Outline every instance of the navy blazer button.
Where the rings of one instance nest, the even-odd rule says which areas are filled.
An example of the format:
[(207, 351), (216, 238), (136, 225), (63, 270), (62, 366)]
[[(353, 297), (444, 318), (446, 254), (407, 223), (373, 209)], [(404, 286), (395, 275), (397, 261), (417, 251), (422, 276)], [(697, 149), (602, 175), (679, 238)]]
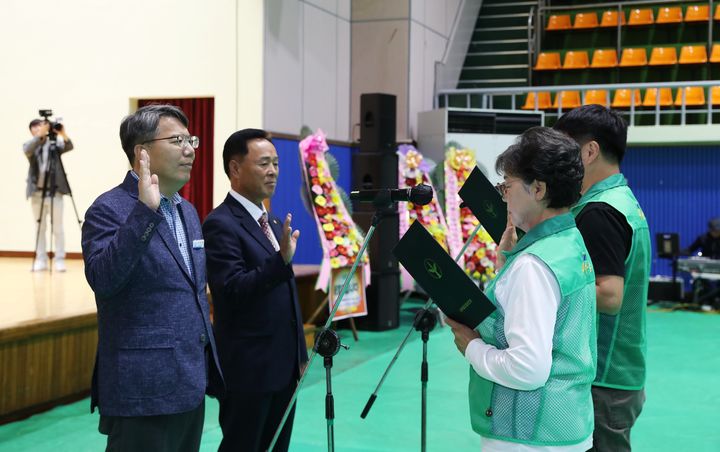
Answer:
[(152, 222), (151, 222), (148, 224), (149, 228), (152, 228), (156, 225)]
[(489, 408), (485, 411), (485, 415), (488, 417), (491, 417), (493, 415), (493, 411)]
[(203, 344), (204, 344), (206, 340), (206, 336), (204, 333), (200, 335), (200, 343)]

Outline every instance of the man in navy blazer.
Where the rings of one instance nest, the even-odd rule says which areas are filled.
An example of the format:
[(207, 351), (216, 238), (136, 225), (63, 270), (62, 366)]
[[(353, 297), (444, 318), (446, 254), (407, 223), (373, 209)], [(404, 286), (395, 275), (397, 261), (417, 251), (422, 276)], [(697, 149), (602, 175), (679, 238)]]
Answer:
[(167, 105), (155, 105), (142, 108), (124, 119), (119, 130), (122, 146), (133, 168), (120, 185), (98, 197), (87, 212), (82, 231), (82, 244), (86, 277), (95, 294), (98, 320), (98, 347), (92, 386), (91, 411), (97, 406), (100, 412), (99, 432), (108, 435), (107, 451), (198, 451), (204, 420), (204, 404), (209, 366), (218, 367), (218, 362), (205, 291), (206, 287), (204, 244), (198, 215), (193, 206), (176, 193), (188, 181), (199, 139), (188, 134), (188, 120), (180, 109)]
[[(224, 435), (219, 451), (263, 451), (267, 449), (296, 387), (308, 359), (292, 264), (299, 232), (291, 229), (291, 214), (286, 215), (283, 226), (275, 216), (267, 214), (263, 202), (274, 194), (278, 176), (278, 154), (267, 133), (257, 129), (244, 129), (231, 135), (224, 145), (223, 156), (224, 169), (230, 180), (231, 189), (225, 200), (208, 216), (203, 225), (206, 247), (209, 284), (213, 299), (215, 324), (221, 366), (225, 377), (227, 393), (220, 401), (219, 421)], [(294, 407), (275, 446), (274, 451), (286, 451), (289, 445), (294, 412)]]

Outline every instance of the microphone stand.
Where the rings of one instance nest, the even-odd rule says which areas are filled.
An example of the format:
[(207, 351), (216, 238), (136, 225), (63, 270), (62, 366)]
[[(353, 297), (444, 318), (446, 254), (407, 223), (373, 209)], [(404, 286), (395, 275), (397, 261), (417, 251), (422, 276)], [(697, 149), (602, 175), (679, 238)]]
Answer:
[(347, 275), (327, 320), (317, 337), (305, 370), (298, 383), (272, 439), (267, 451), (271, 452), (275, 445), (293, 407), (315, 357), (319, 353), (324, 359), (324, 366), (326, 370), (326, 385), (327, 389), (325, 401), (325, 410), (327, 429), (328, 451), (334, 452), (334, 400), (332, 392), (331, 378), (332, 358), (341, 348), (349, 349), (349, 347), (341, 343), (338, 334), (330, 326), (351, 281), (363, 256), (376, 228), (382, 220), (390, 214), (389, 209), (393, 202), (390, 191), (384, 190), (379, 192), (373, 202), (377, 210), (372, 219), (371, 225), (367, 233), (357, 256), (350, 271)]
[[(378, 393), (390, 371), (407, 343), (409, 338), (413, 331), (420, 331), (423, 344), (423, 358), (421, 366), (421, 388), (422, 393), (421, 404), (421, 451), (426, 452), (427, 396), (428, 369), (427, 354), (427, 343), (429, 339), (429, 333), (435, 327), (437, 320), (437, 309), (430, 309), (433, 303), (432, 299), (428, 299), (427, 303), (417, 312), (413, 324), (408, 331), (379, 381), (374, 391), (369, 398), (361, 414), (361, 418), (365, 419), (376, 399)], [(480, 229), (481, 224), (479, 223), (466, 241), (463, 247), (454, 260), (458, 262)]]

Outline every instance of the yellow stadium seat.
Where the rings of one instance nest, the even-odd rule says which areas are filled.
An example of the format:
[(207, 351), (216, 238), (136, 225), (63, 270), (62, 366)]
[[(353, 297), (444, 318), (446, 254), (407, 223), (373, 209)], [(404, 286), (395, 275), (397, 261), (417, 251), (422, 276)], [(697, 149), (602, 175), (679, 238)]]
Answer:
[[(657, 99), (657, 88), (648, 88), (645, 93), (645, 95), (642, 106), (646, 107), (655, 107)], [(667, 107), (672, 106), (672, 92), (670, 88), (660, 88), (659, 106), (663, 107)]]
[(589, 67), (589, 59), (587, 51), (567, 51), (564, 58), (563, 69), (584, 69)]
[(614, 95), (611, 107), (616, 108), (631, 108), (631, 102), (633, 96), (634, 98), (634, 106), (638, 108), (641, 104), (641, 97), (640, 90), (638, 89), (633, 90), (633, 94), (631, 98), (631, 89), (617, 89), (614, 94)]
[(709, 61), (712, 63), (719, 63), (720, 61), (720, 44), (713, 44), (711, 55)]
[(591, 66), (593, 68), (607, 68), (614, 67), (618, 65), (617, 53), (615, 49), (599, 49), (594, 51)]
[(553, 104), (553, 108), (561, 108), (567, 110), (581, 106), (580, 97), (580, 91), (561, 91), (556, 94), (555, 100)]
[[(601, 17), (600, 27), (616, 27), (618, 24), (618, 10), (608, 10), (603, 12), (602, 19)], [(620, 23), (624, 25), (626, 22), (625, 14), (624, 11), (621, 11), (620, 16)]]
[(688, 6), (685, 15), (685, 22), (701, 22), (709, 20), (709, 5), (705, 4), (706, 5), (696, 5)]
[(546, 31), (559, 30), (567, 30), (572, 28), (571, 25), (570, 15), (551, 15), (548, 20), (548, 23), (546, 27)]
[(699, 64), (707, 62), (707, 51), (705, 46), (701, 45), (695, 46), (690, 45), (688, 46), (683, 46), (680, 53), (679, 64)]
[(711, 102), (713, 106), (718, 105), (720, 105), (720, 86), (713, 86), (711, 89)]
[(608, 106), (608, 90), (589, 90), (585, 92), (585, 97), (583, 105), (598, 104), (604, 106)]
[(676, 96), (675, 103), (676, 106), (682, 106), (682, 96), (683, 90), (685, 93), (685, 106), (704, 106), (706, 103), (706, 101), (703, 87), (686, 87), (682, 89), (678, 89)]
[[(549, 92), (537, 92), (537, 109), (540, 110), (547, 109), (551, 108), (551, 97)], [(529, 92), (526, 98), (525, 104), (520, 109), (527, 110), (535, 110), (535, 104), (536, 92)]]
[(650, 66), (673, 65), (677, 63), (677, 50), (673, 47), (656, 47), (652, 49), (650, 60), (649, 63)]
[(594, 28), (598, 27), (598, 20), (597, 15), (594, 11), (589, 13), (580, 13), (576, 14), (573, 29), (583, 29)]
[(560, 58), (560, 54), (557, 52), (540, 52), (538, 55), (535, 67), (533, 68), (536, 70), (555, 70), (561, 68)]
[(628, 25), (630, 26), (649, 25), (654, 23), (654, 18), (652, 9), (632, 9), (629, 16)]
[(682, 22), (682, 7), (661, 7), (658, 11), (658, 15), (656, 20), (656, 24), (678, 23)]
[(619, 66), (624, 67), (643, 66), (647, 65), (647, 53), (645, 48), (627, 48), (623, 50)]

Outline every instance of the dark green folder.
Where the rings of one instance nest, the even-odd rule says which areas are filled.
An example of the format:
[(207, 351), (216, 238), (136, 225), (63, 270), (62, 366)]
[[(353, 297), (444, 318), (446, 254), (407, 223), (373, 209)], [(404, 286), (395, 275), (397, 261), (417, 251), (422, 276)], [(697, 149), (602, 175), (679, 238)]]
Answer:
[(498, 244), (506, 227), (507, 221), (507, 206), (502, 197), (495, 187), (485, 176), (479, 168), (475, 167), (458, 193), (464, 202), (487, 231), (497, 245)]
[(430, 296), (447, 316), (464, 324), (471, 328), (475, 328), (483, 320), (495, 310), (494, 305), (438, 243), (433, 238), (419, 222), (415, 221), (392, 251), (394, 254), (415, 280)]

